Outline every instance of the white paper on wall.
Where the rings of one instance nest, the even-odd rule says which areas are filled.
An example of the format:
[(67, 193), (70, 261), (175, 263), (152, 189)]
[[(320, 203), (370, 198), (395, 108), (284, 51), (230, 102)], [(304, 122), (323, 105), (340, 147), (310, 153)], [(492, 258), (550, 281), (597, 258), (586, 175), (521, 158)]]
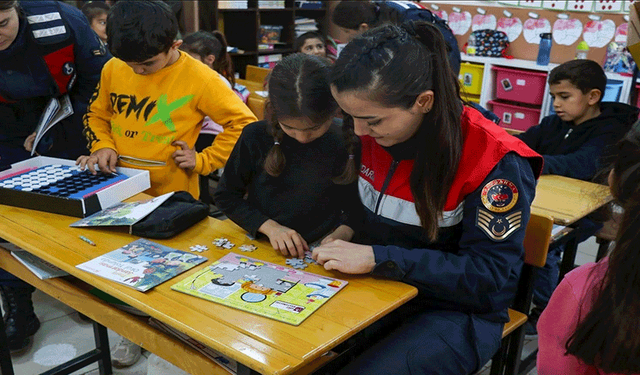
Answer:
[(504, 5), (508, 7), (517, 7), (519, 4), (519, 0), (499, 0), (498, 3)]
[(497, 25), (496, 17), (490, 14), (486, 15), (476, 14), (472, 20), (472, 31), (489, 29), (491, 30), (495, 30)]
[(567, 0), (544, 0), (543, 3), (542, 7), (545, 9), (552, 10), (559, 10), (561, 11), (566, 9), (567, 4)]
[(568, 0), (566, 10), (568, 11), (591, 12), (593, 8), (594, 4), (594, 0)]
[(628, 13), (630, 11), (631, 5), (636, 1), (634, 0), (625, 0), (623, 4), (623, 11), (624, 13)]
[(526, 41), (531, 44), (540, 44), (540, 33), (549, 33), (552, 29), (549, 20), (544, 18), (538, 19), (534, 19), (530, 18), (525, 21), (523, 28), (523, 35)]
[(555, 43), (562, 45), (572, 45), (579, 39), (582, 34), (583, 26), (579, 19), (557, 19), (554, 24), (552, 33)]
[(542, 6), (542, 1), (540, 0), (520, 0), (519, 2), (519, 6), (533, 8), (541, 8)]
[(432, 11), (432, 13), (444, 20), (447, 21), (448, 21), (448, 15), (446, 11), (444, 10), (439, 10), (437, 11)]
[(500, 18), (497, 23), (497, 30), (503, 32), (507, 35), (509, 42), (513, 42), (519, 37), (523, 30), (523, 24), (519, 18), (515, 17), (516, 18)]
[(623, 23), (617, 27), (614, 37), (614, 40), (616, 43), (625, 44), (626, 46), (627, 42), (628, 28), (628, 23)]
[(623, 0), (596, 0), (594, 4), (594, 12), (621, 12), (623, 9)]
[(472, 14), (466, 11), (464, 12), (451, 12), (449, 15), (449, 25), (454, 35), (465, 35), (471, 26), (472, 20)]
[(615, 35), (616, 29), (615, 21), (607, 20), (595, 21), (591, 20), (585, 24), (583, 32), (583, 38), (590, 47), (601, 48), (607, 45)]

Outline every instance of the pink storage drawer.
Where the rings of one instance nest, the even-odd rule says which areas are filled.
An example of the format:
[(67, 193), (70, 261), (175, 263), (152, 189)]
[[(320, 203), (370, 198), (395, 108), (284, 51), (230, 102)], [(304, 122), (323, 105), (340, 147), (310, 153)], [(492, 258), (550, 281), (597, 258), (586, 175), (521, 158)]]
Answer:
[(505, 128), (520, 130), (525, 131), (533, 126), (538, 125), (541, 111), (539, 108), (532, 108), (495, 101), (489, 101), (488, 104), (492, 105), (492, 112), (496, 114), (501, 120), (499, 125)]
[(547, 77), (547, 73), (494, 66), (493, 69), (496, 73), (496, 95), (497, 99), (501, 99), (536, 105), (541, 105), (543, 101), (545, 85)]
[(639, 109), (640, 107), (640, 84), (638, 85), (636, 85), (636, 90), (638, 90), (638, 96), (636, 105)]

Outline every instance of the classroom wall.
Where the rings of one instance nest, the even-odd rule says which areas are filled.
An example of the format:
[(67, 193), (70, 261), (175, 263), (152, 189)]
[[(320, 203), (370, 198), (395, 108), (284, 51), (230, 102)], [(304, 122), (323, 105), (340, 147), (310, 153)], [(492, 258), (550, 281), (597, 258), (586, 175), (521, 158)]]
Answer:
[[(450, 19), (450, 23), (455, 32), (460, 48), (464, 46), (473, 28), (495, 28), (499, 24), (506, 27), (511, 23), (515, 25), (509, 30), (520, 27), (522, 31), (511, 43), (508, 53), (516, 58), (528, 60), (536, 60), (539, 40), (539, 31), (535, 31), (535, 27), (544, 24), (544, 20), (548, 21), (548, 26), (554, 34), (553, 46), (551, 53), (551, 63), (561, 63), (575, 58), (576, 48), (579, 43), (586, 38), (592, 45), (589, 51), (588, 58), (603, 64), (605, 58), (607, 45), (616, 37), (626, 40), (626, 22), (624, 13), (619, 13), (558, 11), (510, 6), (505, 5), (495, 1), (482, 2), (476, 1), (419, 1), (433, 10), (431, 6), (435, 4), (440, 12), (445, 11), (448, 17), (453, 13), (454, 17)], [(335, 24), (330, 23), (329, 33), (335, 38), (344, 40), (344, 35)], [(329, 10), (329, 15), (338, 2), (330, 1), (328, 6)], [(598, 21), (590, 20), (589, 15), (597, 15), (602, 18)], [(568, 15), (568, 20), (562, 20), (557, 17), (561, 14)], [(538, 15), (537, 22), (529, 16), (530, 12)], [(478, 7), (486, 11), (485, 16), (479, 15)], [(505, 17), (504, 10), (511, 13), (510, 17)], [(452, 12), (454, 7), (459, 8), (460, 12)], [(589, 26), (585, 37), (585, 26)], [(528, 37), (529, 41), (525, 37), (525, 30)], [(525, 25), (529, 26), (526, 30)]]

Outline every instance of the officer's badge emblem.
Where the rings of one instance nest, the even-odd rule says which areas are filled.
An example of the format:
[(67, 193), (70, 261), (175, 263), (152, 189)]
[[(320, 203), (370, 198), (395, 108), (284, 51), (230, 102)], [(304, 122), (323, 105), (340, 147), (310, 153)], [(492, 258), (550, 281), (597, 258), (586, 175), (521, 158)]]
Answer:
[(481, 194), (481, 200), (486, 209), (492, 212), (503, 213), (508, 211), (516, 205), (518, 198), (518, 189), (511, 181), (503, 179), (495, 179), (486, 184), (483, 188)]
[(477, 208), (476, 226), (478, 227), (491, 239), (498, 242), (505, 241), (508, 237), (522, 226), (522, 211), (520, 210), (504, 215), (493, 214), (481, 208)]
[(69, 62), (66, 62), (63, 66), (62, 68), (63, 74), (68, 76), (73, 74), (75, 69), (73, 63)]

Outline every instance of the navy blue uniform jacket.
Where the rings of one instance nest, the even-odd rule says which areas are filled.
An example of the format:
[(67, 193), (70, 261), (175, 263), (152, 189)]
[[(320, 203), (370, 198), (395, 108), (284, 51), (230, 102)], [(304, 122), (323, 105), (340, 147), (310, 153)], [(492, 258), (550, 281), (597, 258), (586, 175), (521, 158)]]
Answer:
[[(24, 139), (33, 132), (48, 100), (59, 93), (59, 88), (51, 74), (42, 55), (51, 51), (51, 46), (59, 43), (65, 36), (71, 38), (75, 60), (74, 65), (75, 82), (69, 92), (74, 110), (74, 114), (53, 127), (47, 134), (47, 138), (37, 150), (53, 156), (72, 158), (87, 152), (86, 143), (82, 135), (82, 118), (85, 113), (90, 98), (99, 80), (102, 67), (111, 56), (105, 47), (90, 27), (85, 17), (78, 9), (58, 1), (22, 1), (20, 4), (26, 14), (59, 13), (61, 17), (52, 17), (45, 21), (41, 19), (28, 21), (24, 16), (20, 16), (20, 29), (15, 41), (6, 50), (0, 51), (0, 95), (9, 102), (0, 103), (0, 165), (5, 165), (25, 159), (30, 156), (23, 147)], [(42, 37), (36, 41), (33, 32), (34, 28), (48, 31), (54, 36)]]
[(411, 284), (419, 288), (419, 295), (409, 303), (423, 309), (460, 311), (469, 315), (475, 327), (473, 334), (478, 350), (482, 351), (484, 327), (499, 327), (508, 320), (507, 310), (515, 294), (524, 256), (523, 241), (526, 227), (530, 214), (530, 205), (534, 198), (536, 179), (542, 167), (542, 158), (521, 142), (471, 108), (465, 108), (462, 117), (463, 145), (461, 160), (441, 218), (439, 235), (435, 243), (429, 240), (420, 224), (408, 183), (408, 177), (412, 170), (416, 151), (425, 146), (417, 143), (429, 129), (423, 126), (417, 136), (401, 144), (382, 149), (371, 137), (362, 137), (362, 165), (359, 183), (360, 196), (367, 212), (363, 231), (358, 233), (357, 242), (373, 245), (376, 265), (372, 273)]

